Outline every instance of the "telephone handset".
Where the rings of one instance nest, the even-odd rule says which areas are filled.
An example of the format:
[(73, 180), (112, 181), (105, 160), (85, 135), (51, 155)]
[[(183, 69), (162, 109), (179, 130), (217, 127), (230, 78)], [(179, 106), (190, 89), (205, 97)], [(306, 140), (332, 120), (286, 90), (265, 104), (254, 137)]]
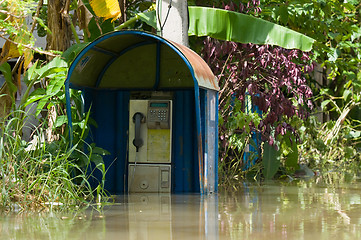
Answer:
[(135, 137), (133, 141), (133, 144), (136, 148), (136, 152), (138, 152), (140, 147), (144, 146), (143, 145), (143, 141), (141, 137), (140, 138), (141, 130), (140, 132), (141, 123), (145, 121), (145, 117), (143, 113), (139, 112), (138, 112), (133, 115), (133, 121), (135, 124)]

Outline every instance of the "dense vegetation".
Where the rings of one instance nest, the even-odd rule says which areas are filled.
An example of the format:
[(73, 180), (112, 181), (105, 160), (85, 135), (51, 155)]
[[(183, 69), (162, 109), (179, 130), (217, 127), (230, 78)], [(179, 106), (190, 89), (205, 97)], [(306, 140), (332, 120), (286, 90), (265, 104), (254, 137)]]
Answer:
[[(74, 123), (74, 145), (70, 147), (67, 135), (66, 117), (64, 112), (65, 100), (63, 87), (69, 65), (73, 56), (71, 51), (62, 53), (59, 49), (39, 49), (34, 46), (33, 32), (37, 23), (48, 31), (50, 31), (38, 15), (46, 8), (40, 0), (31, 26), (26, 23), (26, 17), (32, 14), (36, 2), (26, 1), (1, 1), (2, 15), (0, 21), (0, 36), (7, 41), (2, 49), (0, 70), (5, 78), (5, 82), (1, 89), (0, 140), (0, 210), (6, 211), (16, 209), (20, 210), (37, 209), (44, 210), (56, 208), (61, 209), (76, 208), (88, 205), (96, 201), (103, 201), (105, 196), (102, 182), (91, 185), (92, 171), (101, 171), (104, 176), (105, 172), (102, 156), (108, 152), (93, 145), (88, 145), (84, 140), (88, 134), (89, 114), (82, 111), (80, 92), (72, 91), (72, 112)], [(14, 58), (18, 59), (15, 65), (10, 65), (7, 61)], [(34, 55), (40, 56), (39, 60), (34, 60)]]
[[(360, 23), (361, 4), (356, 1), (291, 0), (286, 2), (266, 0), (262, 1), (210, 1), (198, 0), (188, 4), (216, 7), (239, 12), (268, 20), (305, 34), (317, 40), (311, 53), (275, 46), (237, 43), (218, 40), (207, 37), (191, 37), (190, 44), (208, 63), (218, 78), (221, 89), (219, 96), (220, 134), (220, 183), (225, 184), (237, 182), (242, 178), (269, 179), (290, 175), (303, 163), (329, 171), (339, 171), (352, 165), (356, 172), (360, 167), (361, 111), (360, 106), (361, 74), (359, 69), (361, 56), (360, 47), (361, 28)], [(118, 26), (152, 31), (151, 27), (139, 20), (136, 14), (154, 8), (151, 3), (137, 0), (120, 3), (121, 15), (111, 16), (107, 20), (97, 17), (87, 0), (79, 1), (30, 1), (11, 0), (0, 2), (0, 37), (6, 40), (0, 56), (0, 70), (6, 79), (0, 94), (0, 128), (2, 134), (0, 138), (0, 209), (8, 210), (18, 206), (23, 209), (32, 207), (49, 209), (55, 206), (78, 206), (89, 203), (104, 196), (101, 182), (95, 186), (90, 185), (91, 171), (106, 172), (101, 158), (107, 151), (84, 143), (90, 123), (95, 124), (82, 109), (79, 91), (72, 91), (72, 109), (75, 143), (71, 148), (67, 137), (67, 123), (64, 108), (65, 101), (63, 87), (68, 67), (77, 52), (88, 42), (107, 32), (112, 31)], [(42, 50), (34, 46), (34, 31), (41, 37), (47, 36), (47, 48)], [(6, 63), (12, 59), (18, 59), (14, 65)], [(26, 16), (34, 16), (29, 24)]]
[[(357, 0), (344, 2), (311, 0), (283, 2), (282, 1), (232, 1), (228, 2), (212, 1), (195, 1), (201, 5), (219, 7), (248, 14), (274, 22), (310, 36), (316, 40), (312, 52), (308, 53), (293, 50), (289, 51), (278, 47), (239, 44), (219, 41), (207, 38), (204, 42), (203, 55), (219, 79), (222, 89), (220, 93), (220, 112), (221, 118), (220, 134), (221, 151), (220, 168), (225, 182), (231, 179), (236, 180), (247, 175), (269, 178), (292, 175), (300, 163), (305, 163), (324, 172), (329, 171), (358, 171), (360, 167), (360, 89), (360, 10), (361, 6)], [(245, 159), (243, 153), (249, 149), (251, 153)], [(253, 162), (252, 169), (246, 160)], [(263, 145), (258, 143), (260, 138), (264, 141)]]

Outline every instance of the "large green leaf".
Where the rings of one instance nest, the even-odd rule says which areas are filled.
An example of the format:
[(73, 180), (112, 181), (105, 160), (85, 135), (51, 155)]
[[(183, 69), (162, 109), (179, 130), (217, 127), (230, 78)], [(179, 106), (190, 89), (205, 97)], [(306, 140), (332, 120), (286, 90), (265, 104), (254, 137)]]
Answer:
[(286, 167), (290, 167), (296, 169), (297, 169), (298, 165), (298, 149), (296, 139), (294, 135), (289, 132), (288, 132), (283, 136), (283, 140), (281, 144), (281, 148), (283, 153), (285, 157), (285, 165)]
[[(251, 16), (231, 11), (214, 8), (189, 6), (189, 27), (188, 34), (198, 36), (209, 36), (216, 39), (231, 41), (242, 43), (267, 44), (280, 46), (289, 49), (299, 49), (303, 51), (310, 51), (315, 40), (302, 34), (287, 28), (271, 22)], [(143, 21), (156, 29), (156, 14), (154, 10), (146, 13), (142, 13), (139, 17)]]
[(89, 43), (83, 42), (84, 43), (79, 43), (75, 44), (70, 47), (65, 51), (64, 52), (61, 57), (68, 63), (70, 64), (75, 58), (80, 51), (84, 49)]
[(276, 150), (275, 147), (272, 146), (267, 143), (269, 142), (265, 142), (264, 145), (264, 149), (262, 162), (264, 167), (264, 171), (263, 173), (266, 180), (272, 179), (275, 174), (279, 168), (280, 164), (280, 151)]
[(61, 115), (57, 117), (55, 122), (54, 127), (55, 128), (62, 126), (62, 125), (67, 123), (67, 116), (65, 115)]
[(17, 88), (15, 84), (13, 83), (12, 78), (12, 72), (11, 67), (9, 63), (6, 62), (0, 65), (0, 71), (3, 75), (6, 83), (9, 88), (11, 95), (13, 95), (17, 90)]
[(65, 77), (55, 77), (51, 79), (50, 80), (46, 90), (46, 95), (50, 97), (55, 95), (61, 90), (64, 85), (65, 79)]
[(68, 65), (67, 64), (64, 60), (59, 57), (56, 57), (50, 62), (44, 66), (39, 69), (34, 70), (36, 71), (36, 72), (39, 76), (39, 78), (50, 77), (52, 74), (65, 71)]
[(156, 16), (155, 11), (148, 11), (150, 12), (141, 13), (137, 14), (141, 20), (150, 26), (154, 28), (157, 28), (156, 20)]
[(25, 103), (25, 106), (27, 106), (32, 103), (40, 100), (44, 98), (48, 98), (48, 96), (46, 94), (46, 90), (43, 88), (39, 88), (35, 90), (34, 90), (27, 99)]
[(98, 21), (96, 20), (94, 16), (90, 21), (88, 25), (88, 29), (91, 34), (89, 41), (93, 41), (97, 38), (103, 34), (113, 31), (114, 31), (114, 27), (112, 22), (110, 21), (112, 20)]
[(189, 35), (204, 36), (209, 36), (217, 39), (245, 43), (264, 44), (277, 45), (289, 49), (297, 48), (303, 51), (310, 51), (315, 40), (309, 37), (284, 27), (255, 17), (239, 13), (220, 9), (203, 7), (189, 7)]

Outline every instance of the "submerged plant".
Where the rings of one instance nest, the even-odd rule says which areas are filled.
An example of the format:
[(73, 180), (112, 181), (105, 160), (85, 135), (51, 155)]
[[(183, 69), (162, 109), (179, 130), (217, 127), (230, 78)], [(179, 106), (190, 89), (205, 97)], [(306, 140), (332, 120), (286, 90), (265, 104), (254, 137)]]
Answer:
[[(324, 173), (335, 172), (344, 173), (350, 171), (354, 172), (356, 174), (360, 174), (361, 154), (360, 144), (361, 136), (360, 132), (348, 124), (337, 126), (338, 121), (331, 121), (324, 123), (319, 123), (315, 117), (312, 117), (300, 124), (300, 130), (301, 138), (305, 140), (299, 146), (301, 158), (301, 161), (309, 163), (312, 167), (322, 168)], [(327, 140), (330, 132), (332, 132), (336, 127), (338, 127), (338, 133), (333, 135), (331, 140)]]

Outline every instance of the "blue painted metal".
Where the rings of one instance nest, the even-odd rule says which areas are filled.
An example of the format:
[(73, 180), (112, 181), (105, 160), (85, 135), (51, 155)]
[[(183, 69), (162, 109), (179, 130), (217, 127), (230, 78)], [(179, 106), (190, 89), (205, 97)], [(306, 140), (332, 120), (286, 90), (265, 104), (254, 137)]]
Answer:
[[(193, 67), (184, 54), (177, 47), (161, 37), (147, 33), (136, 31), (126, 32), (117, 32), (106, 35), (89, 44), (76, 58), (70, 67), (68, 76), (65, 82), (68, 118), (70, 129), (70, 135), (72, 141), (72, 126), (70, 107), (70, 101), (69, 88), (71, 84), (69, 80), (77, 64), (82, 61), (82, 57), (99, 43), (105, 39), (124, 34), (135, 34), (141, 36), (151, 37), (157, 41), (157, 70), (156, 83), (153, 90), (163, 90), (158, 88), (160, 63), (160, 44), (165, 44), (178, 54), (187, 66), (192, 76), (194, 82), (194, 86), (193, 90), (171, 89), (174, 91), (173, 140), (172, 166), (173, 166), (172, 192), (194, 192), (207, 193), (209, 190), (205, 183), (207, 183), (206, 178), (214, 174), (217, 179), (218, 145), (218, 139), (217, 134), (212, 144), (208, 140), (210, 135), (208, 131), (214, 131), (214, 123), (217, 127), (218, 119), (218, 114), (216, 120), (211, 123), (205, 121), (209, 116), (208, 90), (200, 89), (194, 71)], [(92, 103), (92, 116), (101, 128), (92, 128), (93, 141), (98, 146), (106, 149), (113, 154), (105, 158), (108, 170), (105, 188), (112, 193), (122, 193), (126, 191), (124, 187), (126, 182), (125, 180), (127, 159), (127, 132), (129, 123), (128, 118), (129, 112), (128, 108), (129, 104), (130, 89), (112, 90), (112, 91), (92, 89), (94, 86), (82, 87), (84, 94), (87, 110)], [(208, 157), (209, 151), (213, 151), (216, 158), (214, 161), (214, 172), (209, 169), (205, 169), (205, 157)], [(108, 62), (97, 78), (96, 87), (100, 85), (102, 77), (106, 70), (118, 56), (114, 55)], [(215, 191), (217, 190), (217, 180), (214, 187)], [(218, 95), (215, 90), (213, 94)], [(126, 48), (129, 49), (136, 45)], [(218, 96), (215, 101), (218, 102)], [(196, 131), (193, 130), (196, 125)], [(211, 145), (207, 145), (208, 141)], [(210, 125), (213, 130), (210, 130)]]
[(71, 104), (69, 88), (69, 82), (65, 82), (65, 88), (66, 106), (66, 110), (68, 122), (69, 134), (69, 143), (71, 149), (73, 146), (73, 127), (72, 123), (71, 108)]
[(216, 92), (216, 96), (215, 97), (216, 101), (215, 106), (215, 135), (216, 137), (214, 145), (215, 153), (215, 188), (215, 192), (218, 192), (218, 155), (219, 157), (218, 148), (218, 138), (219, 134), (218, 132), (219, 118), (218, 113), (219, 113), (218, 109), (219, 103), (219, 94), (220, 93)]
[[(196, 145), (197, 147), (197, 135), (195, 134), (194, 127), (196, 119), (195, 118), (195, 109), (193, 108), (195, 100), (193, 89), (192, 91), (184, 92), (184, 99), (183, 103), (184, 113), (184, 120), (187, 124), (184, 125), (183, 136), (183, 149), (184, 155), (183, 159), (184, 163), (184, 170), (186, 174), (183, 180), (184, 188), (183, 192), (199, 192), (199, 184), (200, 186), (198, 175), (198, 167)], [(177, 158), (175, 158), (175, 162), (177, 162)]]
[[(172, 147), (172, 160), (178, 159), (176, 161), (172, 161), (172, 172), (173, 172), (171, 181), (172, 183), (172, 192), (177, 193), (182, 193), (185, 189), (186, 183), (184, 180), (188, 180), (190, 181), (188, 172), (191, 168), (185, 168), (187, 158), (186, 157), (186, 147), (188, 147), (184, 145), (188, 143), (184, 140), (188, 138), (186, 138), (184, 129), (185, 129), (190, 125), (183, 106), (185, 105), (185, 96), (184, 91), (177, 91), (174, 93), (173, 108), (178, 110), (173, 112), (173, 125), (178, 127), (173, 128), (172, 134), (173, 138)], [(176, 176), (183, 176), (183, 180), (177, 182)]]
[(205, 92), (205, 103), (206, 103), (204, 111), (205, 115), (204, 121), (206, 126), (205, 127), (205, 164), (205, 168), (206, 192), (208, 193), (217, 191), (217, 178), (218, 156), (217, 158), (218, 146), (216, 146), (218, 135), (218, 111), (216, 103), (218, 100), (218, 96), (216, 91), (209, 90)]
[(203, 162), (202, 166), (203, 184), (203, 193), (207, 193), (208, 191), (208, 177), (207, 173), (208, 171), (207, 167), (208, 161), (208, 146), (207, 142), (208, 138), (207, 139), (208, 134), (207, 127), (208, 129), (208, 124), (207, 119), (208, 111), (207, 90), (203, 89), (200, 89), (200, 96), (201, 102), (200, 100), (201, 124), (202, 139), (203, 151)]
[(203, 134), (202, 139), (204, 151), (203, 156), (204, 156), (203, 175), (203, 179), (204, 193), (209, 193), (217, 191), (217, 185), (216, 178), (217, 180), (218, 155), (215, 154), (218, 152), (218, 111), (216, 103), (218, 102), (217, 92), (210, 90), (200, 89), (201, 119), (201, 129)]
[(193, 90), (184, 90), (174, 92), (173, 108), (176, 109), (173, 113), (173, 126), (175, 126), (172, 133), (173, 137), (173, 156), (172, 162), (174, 174), (172, 181), (173, 183), (173, 193), (194, 192), (199, 192), (199, 187), (197, 145), (197, 136), (194, 130), (195, 121), (194, 96)]
[(198, 154), (199, 177), (200, 189), (200, 193), (204, 195), (204, 163), (203, 146), (203, 142), (205, 142), (201, 139), (203, 138), (202, 132), (201, 111), (200, 100), (200, 96), (198, 84), (195, 83), (194, 89), (195, 95), (195, 101), (196, 119), (197, 140), (197, 144), (198, 148), (197, 150)]
[(113, 191), (113, 192), (118, 193), (127, 192), (126, 185), (126, 179), (127, 163), (126, 158), (127, 160), (128, 140), (128, 133), (127, 133), (129, 125), (129, 112), (128, 105), (130, 97), (130, 92), (118, 92), (116, 102), (116, 125), (115, 129), (116, 139), (116, 151), (117, 161), (115, 161), (115, 175), (113, 179), (117, 183)]
[[(253, 131), (251, 133), (251, 137), (250, 142), (248, 145), (248, 152), (246, 148), (246, 150), (243, 156), (243, 170), (246, 170), (255, 165), (257, 159), (259, 158), (260, 154), (261, 139), (261, 135), (259, 132)], [(256, 113), (260, 116), (261, 116), (263, 111), (259, 110), (258, 106), (254, 105), (251, 100), (251, 96), (247, 93), (246, 94), (245, 109), (245, 113)]]
[[(97, 110), (97, 114), (93, 115), (94, 119), (97, 123), (101, 123), (101, 129), (96, 129), (95, 142), (99, 147), (104, 148), (108, 151), (113, 153), (116, 152), (115, 143), (116, 145), (116, 136), (114, 133), (115, 126), (117, 125), (116, 116), (116, 111), (114, 111), (114, 107), (116, 99), (116, 93), (99, 92), (95, 92), (95, 102), (93, 99), (92, 109)], [(109, 169), (107, 171), (107, 179), (114, 179), (115, 172), (115, 168), (111, 167), (114, 163), (116, 156), (112, 155), (108, 155), (103, 158), (104, 159), (105, 169)], [(116, 182), (112, 181), (105, 181), (104, 189), (114, 189)], [(97, 179), (101, 180), (102, 175), (96, 175)]]
[[(110, 152), (110, 155), (104, 157), (105, 168), (107, 169), (105, 188), (112, 193), (121, 193), (125, 192), (125, 182), (124, 177), (126, 173), (126, 169), (127, 139), (128, 139), (127, 132), (129, 123), (128, 120), (128, 116), (129, 92), (115, 92), (97, 91), (89, 89), (85, 89), (83, 93), (85, 101), (85, 107), (86, 111), (90, 110), (92, 112), (91, 116), (99, 125), (99, 127), (92, 126), (87, 142), (96, 144), (96, 146), (103, 148)], [(90, 180), (93, 186), (97, 186), (102, 178), (99, 171), (95, 171), (95, 178)], [(113, 110), (117, 108), (117, 112)]]

